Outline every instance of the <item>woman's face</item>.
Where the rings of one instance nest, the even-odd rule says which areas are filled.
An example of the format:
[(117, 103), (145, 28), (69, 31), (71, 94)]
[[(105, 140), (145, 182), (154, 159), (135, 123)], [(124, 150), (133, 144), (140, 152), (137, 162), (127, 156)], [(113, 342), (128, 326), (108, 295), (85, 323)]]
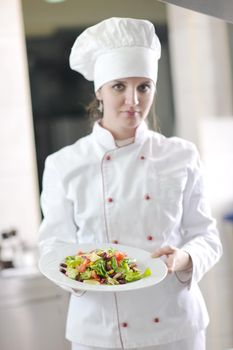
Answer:
[(133, 137), (136, 129), (142, 121), (147, 117), (154, 98), (155, 90), (155, 86), (151, 79), (137, 77), (118, 79), (107, 83), (100, 88), (96, 93), (97, 98), (103, 102), (103, 118), (101, 122), (103, 127), (109, 130), (113, 135), (115, 139), (123, 139)]

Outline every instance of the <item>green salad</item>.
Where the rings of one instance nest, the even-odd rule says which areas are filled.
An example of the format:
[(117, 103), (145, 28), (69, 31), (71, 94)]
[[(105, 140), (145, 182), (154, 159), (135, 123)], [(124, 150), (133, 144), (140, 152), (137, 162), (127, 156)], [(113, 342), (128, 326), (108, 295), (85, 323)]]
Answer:
[(96, 249), (89, 252), (78, 251), (76, 255), (66, 257), (64, 261), (60, 265), (60, 271), (70, 278), (77, 281), (92, 284), (117, 285), (124, 284), (136, 281), (151, 275), (151, 271), (148, 267), (142, 272), (138, 267), (135, 260), (128, 257), (126, 253), (117, 250), (110, 247), (107, 249)]

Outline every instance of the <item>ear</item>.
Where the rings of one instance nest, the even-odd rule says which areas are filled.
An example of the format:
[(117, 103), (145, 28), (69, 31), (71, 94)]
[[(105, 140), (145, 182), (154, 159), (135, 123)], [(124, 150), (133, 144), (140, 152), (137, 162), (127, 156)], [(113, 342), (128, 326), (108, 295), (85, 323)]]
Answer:
[(100, 100), (102, 100), (101, 88), (97, 90), (95, 94), (97, 99)]

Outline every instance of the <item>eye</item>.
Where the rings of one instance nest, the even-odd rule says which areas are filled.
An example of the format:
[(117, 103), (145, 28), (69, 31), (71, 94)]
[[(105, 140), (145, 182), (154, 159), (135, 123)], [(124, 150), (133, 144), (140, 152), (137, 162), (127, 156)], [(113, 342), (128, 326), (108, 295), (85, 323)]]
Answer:
[(140, 85), (139, 84), (138, 89), (139, 91), (144, 93), (150, 91), (151, 89), (151, 84), (149, 83), (144, 83)]
[(125, 85), (123, 83), (119, 82), (115, 83), (113, 86), (112, 84), (112, 88), (116, 91), (123, 91), (125, 87)]

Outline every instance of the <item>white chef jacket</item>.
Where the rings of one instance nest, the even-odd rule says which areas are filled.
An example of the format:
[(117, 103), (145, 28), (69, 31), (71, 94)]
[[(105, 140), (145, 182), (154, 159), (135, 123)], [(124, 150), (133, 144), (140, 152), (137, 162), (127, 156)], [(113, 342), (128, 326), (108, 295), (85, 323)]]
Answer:
[(134, 143), (123, 147), (117, 147), (111, 134), (96, 122), (91, 134), (49, 156), (46, 161), (41, 199), (44, 218), (40, 228), (40, 243), (42, 254), (51, 249), (56, 249), (56, 245), (62, 242), (93, 243), (111, 242), (140, 248), (153, 252), (162, 246), (171, 245), (181, 248), (188, 252), (192, 258), (193, 266), (190, 281), (186, 283), (181, 280), (187, 280), (185, 273), (170, 274), (158, 285), (139, 290), (116, 293), (104, 293), (86, 292), (79, 297), (72, 295), (68, 312), (66, 336), (70, 341), (90, 346), (117, 348), (129, 348), (151, 346), (166, 343), (184, 338), (206, 327), (208, 323), (208, 315), (205, 304), (197, 283), (202, 277), (219, 259), (222, 249), (215, 223), (211, 216), (204, 191), (198, 152), (193, 144), (177, 137), (167, 138), (160, 134), (149, 130), (144, 122), (137, 128)]

